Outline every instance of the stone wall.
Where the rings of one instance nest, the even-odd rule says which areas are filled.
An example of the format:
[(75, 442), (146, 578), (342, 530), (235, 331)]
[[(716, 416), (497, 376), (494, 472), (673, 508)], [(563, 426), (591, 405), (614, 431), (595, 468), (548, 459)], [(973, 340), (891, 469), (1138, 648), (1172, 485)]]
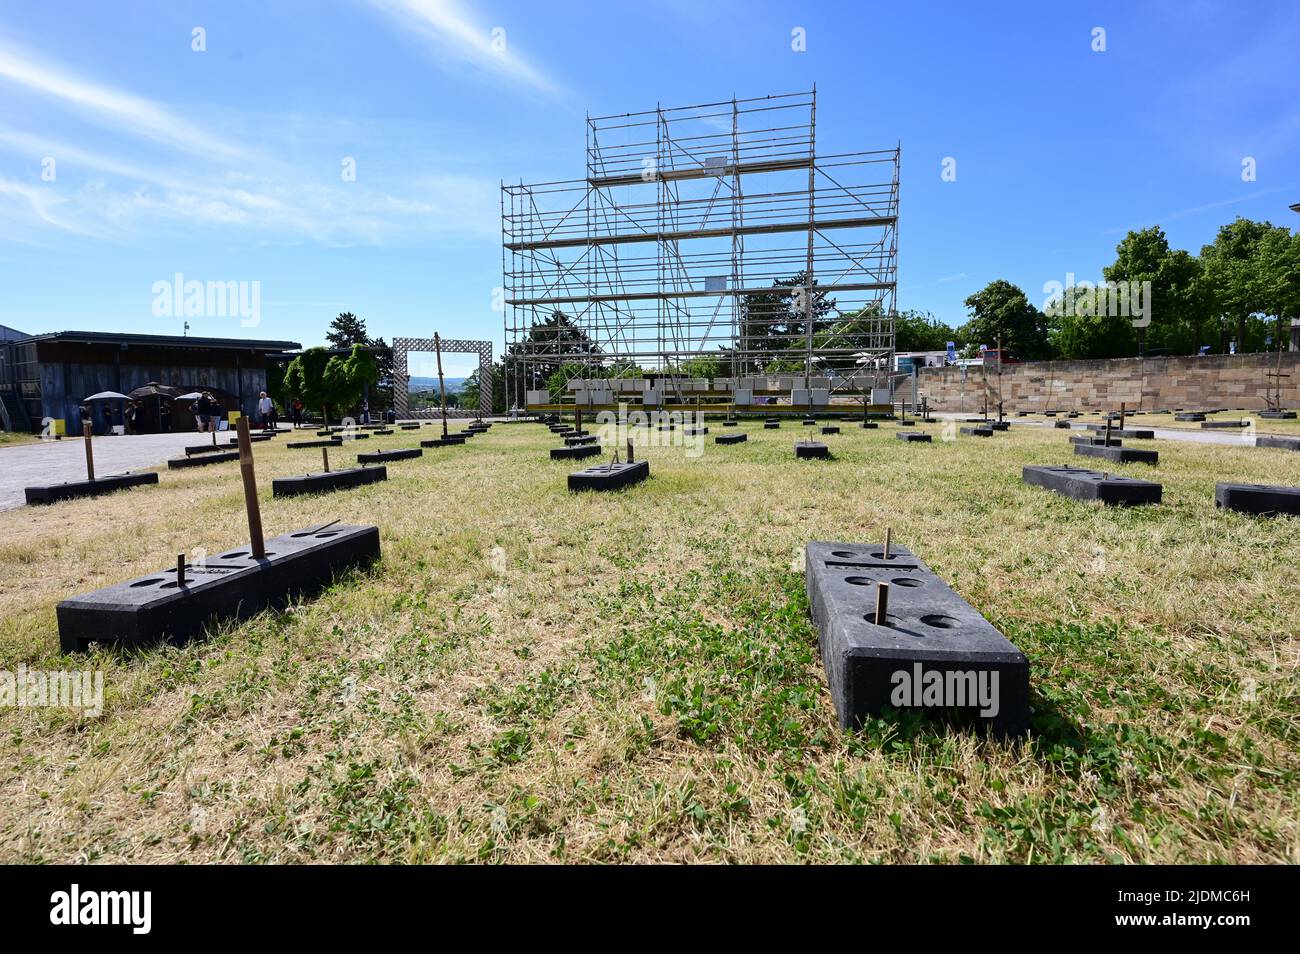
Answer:
[[(1254, 354), (1016, 363), (1003, 366), (1000, 382), (1004, 411), (1089, 410), (1117, 408), (1122, 401), (1133, 410), (1196, 409), (1217, 408), (1261, 410), (1266, 407), (1265, 397), (1274, 381), (1268, 375), (1278, 370), (1278, 354)], [(938, 412), (982, 412), (986, 393), (990, 412), (996, 409), (999, 381), (995, 369), (946, 367), (920, 369), (917, 392)], [(1282, 402), (1283, 407), (1300, 408), (1300, 353), (1290, 352), (1281, 355)], [(910, 398), (910, 386), (904, 383), (897, 393)]]

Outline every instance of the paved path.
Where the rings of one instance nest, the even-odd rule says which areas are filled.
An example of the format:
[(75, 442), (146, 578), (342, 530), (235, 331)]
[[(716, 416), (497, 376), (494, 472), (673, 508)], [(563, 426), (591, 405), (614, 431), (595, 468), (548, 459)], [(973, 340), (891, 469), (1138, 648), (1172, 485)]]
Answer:
[[(52, 440), (0, 448), (0, 511), (25, 505), (24, 487), (86, 479), (84, 444), (82, 438), (65, 438), (59, 441)], [(211, 441), (212, 434), (184, 433), (97, 437), (92, 438), (96, 475), (104, 476), (153, 467), (172, 457), (183, 456), (184, 447)], [(225, 445), (233, 433), (221, 432), (217, 443)]]

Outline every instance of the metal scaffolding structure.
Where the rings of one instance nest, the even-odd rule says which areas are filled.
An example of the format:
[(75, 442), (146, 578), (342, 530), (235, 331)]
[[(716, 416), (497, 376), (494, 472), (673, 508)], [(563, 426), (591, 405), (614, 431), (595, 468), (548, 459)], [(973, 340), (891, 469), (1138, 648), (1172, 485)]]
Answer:
[(747, 382), (746, 394), (769, 393), (767, 374), (784, 375), (779, 384), (857, 395), (888, 378), (893, 366), (900, 149), (823, 156), (816, 153), (816, 90), (587, 119), (585, 179), (501, 186), (507, 378), (511, 401), (530, 406), (556, 370), (585, 387), (626, 379), (656, 379), (664, 401), (683, 400), (682, 381), (704, 378), (717, 361), (713, 380), (693, 390), (735, 403), (736, 388)]

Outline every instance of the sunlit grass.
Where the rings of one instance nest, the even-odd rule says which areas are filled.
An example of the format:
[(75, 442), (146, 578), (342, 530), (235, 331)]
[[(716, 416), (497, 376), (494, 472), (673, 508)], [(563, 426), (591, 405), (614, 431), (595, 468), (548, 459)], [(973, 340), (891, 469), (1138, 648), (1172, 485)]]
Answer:
[[(791, 422), (772, 432), (750, 422), (748, 444), (706, 447), (696, 459), (679, 447), (637, 448), (653, 467), (651, 481), (615, 495), (569, 495), (563, 486), (572, 465), (546, 459), (556, 441), (538, 425), (500, 425), (461, 448), (427, 449), (422, 459), (389, 464), (389, 482), (318, 497), (271, 499), (270, 477), (319, 469), (320, 451), (256, 445), (262, 512), (269, 535), (340, 517), (381, 527), (384, 561), (305, 605), (226, 628), (190, 646), (65, 658), (58, 651), (54, 607), (59, 598), (163, 567), (196, 545), (217, 553), (246, 539), (237, 464), (163, 473), (160, 485), (101, 499), (0, 513), (0, 669), (103, 667), (108, 711), (94, 720), (51, 709), (0, 709), (0, 859), (34, 861), (542, 861), (1297, 861), (1296, 543), (1300, 520), (1254, 519), (1215, 511), (1215, 480), (1300, 483), (1300, 455), (1249, 447), (1158, 443), (1160, 466), (1115, 468), (1164, 482), (1164, 504), (1130, 511), (1077, 504), (1019, 481), (1023, 464), (1075, 462), (1062, 431), (1026, 429), (948, 443), (901, 445), (890, 426), (829, 436), (834, 461), (794, 461), (791, 444), (807, 430)], [(804, 600), (798, 550), (808, 539), (878, 540), (887, 525), (1032, 658), (1034, 735), (1010, 745), (908, 719), (883, 719), (854, 734), (837, 729)], [(428, 429), (369, 440), (330, 457), (342, 467), (360, 450), (410, 445)]]

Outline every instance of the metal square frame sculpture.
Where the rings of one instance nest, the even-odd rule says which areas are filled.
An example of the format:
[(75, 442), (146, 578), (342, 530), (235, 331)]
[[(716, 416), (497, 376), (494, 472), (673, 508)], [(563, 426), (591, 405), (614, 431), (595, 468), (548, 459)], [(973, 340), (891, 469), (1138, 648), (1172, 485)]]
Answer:
[[(479, 355), (479, 413), (491, 415), (493, 397), (492, 342), (484, 340), (456, 339), (440, 338), (437, 344), (430, 338), (411, 338), (399, 337), (393, 339), (392, 347), (393, 363), (393, 399), (394, 411), (398, 417), (409, 417), (409, 393), (408, 353), (413, 351), (433, 353), (440, 347), (443, 353), (470, 353)], [(419, 416), (433, 416), (433, 411)]]

